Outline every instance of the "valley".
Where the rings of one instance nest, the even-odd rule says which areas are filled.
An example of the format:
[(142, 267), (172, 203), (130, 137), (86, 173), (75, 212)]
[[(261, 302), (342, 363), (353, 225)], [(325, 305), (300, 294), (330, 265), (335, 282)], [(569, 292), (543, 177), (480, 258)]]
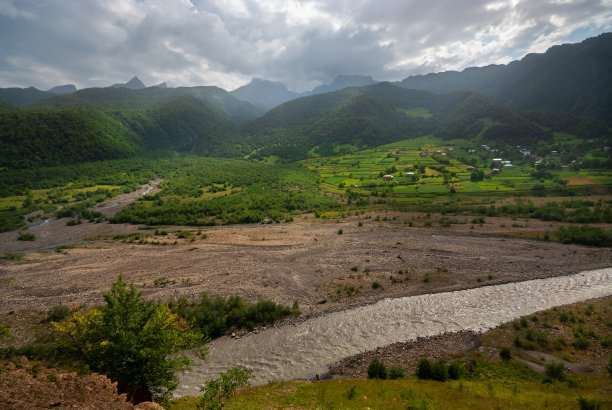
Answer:
[[(383, 354), (412, 376), (417, 355), (460, 361), (467, 379), (479, 387), (520, 374), (535, 384), (544, 370), (543, 360), (526, 358), (524, 349), (540, 347), (542, 354), (563, 354), (569, 369), (578, 369), (590, 354), (594, 374), (581, 374), (581, 387), (557, 384), (552, 388), (575, 401), (574, 387), (598, 400), (610, 392), (603, 377), (611, 347), (610, 296), (612, 292), (612, 140), (607, 82), (597, 82), (599, 89), (562, 85), (577, 102), (569, 108), (566, 96), (555, 106), (547, 88), (528, 88), (541, 77), (520, 67), (546, 67), (560, 53), (579, 68), (582, 59), (595, 65), (577, 76), (586, 80), (608, 68), (606, 49), (612, 37), (608, 34), (507, 65), (465, 71), (481, 79), (465, 81), (463, 72), (409, 78), (400, 82), (378, 82), (367, 76), (341, 76), (333, 83), (302, 94), (289, 92), (282, 84), (259, 80), (230, 93), (218, 87), (147, 87), (137, 78), (105, 88), (61, 88), (58, 93), (24, 89), (0, 89), (0, 304), (0, 364), (13, 372), (45, 363), (107, 374), (133, 402), (155, 399), (170, 407), (169, 397), (198, 396), (200, 385), (239, 364), (254, 370), (252, 381), (265, 390), (290, 380), (364, 376), (365, 361)], [(537, 311), (593, 300), (598, 309), (581, 306), (578, 315), (539, 324)], [(512, 348), (524, 360), (504, 367), (497, 360), (503, 348)], [(497, 335), (511, 320), (519, 342)], [(556, 344), (543, 335), (564, 328), (564, 339)], [(193, 357), (191, 349), (211, 351), (208, 363)], [(563, 65), (548, 75), (552, 80), (567, 78)], [(319, 396), (336, 381), (316, 383)], [(494, 366), (487, 378), (473, 369)], [(185, 352), (197, 363), (189, 374)], [(485, 339), (489, 350), (477, 350)], [(446, 347), (457, 356), (440, 354)]]

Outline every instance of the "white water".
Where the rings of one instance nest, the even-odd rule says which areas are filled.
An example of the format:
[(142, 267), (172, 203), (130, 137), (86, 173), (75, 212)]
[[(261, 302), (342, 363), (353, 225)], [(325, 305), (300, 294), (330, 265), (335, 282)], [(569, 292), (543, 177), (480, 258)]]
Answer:
[(254, 370), (253, 385), (263, 384), (273, 379), (284, 380), (313, 377), (326, 372), (328, 366), (345, 357), (394, 343), (461, 330), (484, 331), (522, 316), (557, 306), (604, 296), (612, 295), (612, 267), (572, 275), (483, 287), (460, 291), (383, 300), (374, 304), (313, 318), (297, 325), (270, 329), (236, 340), (225, 337), (210, 343), (210, 357), (207, 363), (196, 358), (196, 365), (189, 371), (179, 375), (180, 383), (175, 393), (176, 397), (198, 395), (200, 386), (232, 366), (241, 365)]

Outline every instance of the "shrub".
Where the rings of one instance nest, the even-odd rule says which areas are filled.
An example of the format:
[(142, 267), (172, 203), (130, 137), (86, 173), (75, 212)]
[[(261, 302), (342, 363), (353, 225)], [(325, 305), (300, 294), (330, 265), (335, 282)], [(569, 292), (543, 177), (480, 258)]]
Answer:
[(63, 320), (69, 316), (71, 312), (70, 308), (64, 305), (56, 305), (52, 307), (48, 310), (46, 318), (42, 321), (47, 323), (52, 322), (58, 322)]
[(225, 372), (221, 373), (219, 378), (213, 380), (207, 381), (201, 389), (203, 393), (198, 404), (198, 408), (213, 409), (221, 409), (224, 403), (237, 389), (250, 386), (249, 380), (252, 375), (253, 371), (242, 367), (233, 367)]
[(432, 368), (432, 379), (437, 381), (441, 381), (442, 382), (447, 380), (448, 378), (448, 369), (444, 362), (440, 359), (439, 361), (432, 363), (431, 370)]
[(194, 324), (194, 328), (199, 332), (211, 338), (219, 337), (234, 328), (245, 328), (252, 329), (259, 325), (269, 324), (296, 312), (292, 308), (267, 300), (261, 300), (252, 305), (247, 305), (239, 296), (233, 296), (226, 299), (219, 297), (211, 299), (207, 294), (203, 294), (201, 302), (197, 304), (189, 302), (186, 298), (180, 298), (172, 304), (171, 308), (176, 313)]
[(453, 380), (457, 380), (461, 378), (463, 373), (463, 369), (458, 361), (453, 361), (448, 367), (448, 375), (449, 379)]
[(601, 345), (604, 347), (612, 347), (612, 336), (605, 336), (607, 337), (603, 337), (601, 341)]
[(594, 246), (612, 246), (612, 230), (606, 230), (601, 228), (588, 226), (576, 226), (560, 227), (557, 233), (557, 237), (561, 242), (566, 244), (571, 243), (575, 243)]
[(424, 380), (428, 380), (432, 378), (432, 367), (431, 363), (428, 359), (424, 358), (422, 358), (417, 364), (417, 369), (416, 374), (418, 378)]
[(545, 370), (545, 375), (550, 379), (563, 381), (565, 378), (565, 366), (562, 362), (551, 360), (553, 361), (547, 361), (544, 366)]
[(17, 239), (21, 241), (33, 241), (36, 239), (35, 234), (22, 232), (23, 233), (20, 233)]
[(404, 369), (400, 366), (392, 366), (391, 368), (390, 366), (388, 377), (392, 380), (403, 378), (405, 376)]
[(607, 364), (606, 368), (607, 370), (610, 374), (612, 377), (612, 356), (611, 356), (608, 361)]
[(367, 369), (368, 378), (373, 379), (380, 379), (384, 380), (388, 378), (389, 374), (386, 365), (375, 356), (370, 363)]
[(339, 229), (337, 233), (339, 234), (337, 235), (342, 235), (343, 233), (343, 229)]
[(595, 399), (591, 399), (580, 397), (578, 399), (579, 410), (599, 410), (601, 407), (600, 403)]
[(0, 325), (0, 339), (5, 338), (11, 337), (11, 325)]
[(580, 334), (581, 335), (576, 336), (572, 344), (576, 349), (581, 350), (586, 350), (589, 346), (589, 341), (584, 335)]
[(509, 348), (505, 347), (504, 347), (500, 349), (499, 354), (501, 359), (507, 361), (511, 359), (511, 352)]
[(378, 281), (374, 281), (372, 284), (372, 289), (377, 289), (381, 287), (381, 285)]

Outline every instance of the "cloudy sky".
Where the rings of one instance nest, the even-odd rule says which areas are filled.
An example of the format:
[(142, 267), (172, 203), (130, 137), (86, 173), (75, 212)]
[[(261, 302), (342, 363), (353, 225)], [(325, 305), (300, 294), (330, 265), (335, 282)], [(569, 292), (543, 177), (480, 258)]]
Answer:
[(230, 90), (247, 83), (254, 77), (280, 81), (295, 91), (304, 91), (322, 83), (330, 83), (337, 74), (368, 74), (379, 80), (401, 80), (407, 76), (511, 61), (531, 52), (544, 52), (550, 45), (578, 41), (612, 30), (612, 0), (256, 0), (0, 0), (0, 87), (14, 86), (47, 89), (60, 84), (73, 83), (79, 88), (125, 82), (135, 74), (148, 86), (165, 81), (171, 86), (214, 85)]

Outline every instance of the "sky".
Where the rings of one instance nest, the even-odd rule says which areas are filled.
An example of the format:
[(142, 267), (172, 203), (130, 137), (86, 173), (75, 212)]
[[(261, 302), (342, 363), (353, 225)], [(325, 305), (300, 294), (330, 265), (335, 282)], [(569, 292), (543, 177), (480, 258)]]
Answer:
[(381, 81), (397, 81), (409, 76), (493, 64), (506, 64), (531, 52), (543, 53), (554, 44), (573, 43), (612, 30), (612, 0), (244, 0), (0, 0), (0, 87), (34, 87), (44, 90), (63, 84), (74, 84), (79, 88), (108, 86), (138, 76), (147, 86), (165, 82), (170, 86), (214, 85), (230, 91), (256, 78), (282, 82), (290, 89), (301, 92), (332, 81), (339, 74), (364, 74)]

